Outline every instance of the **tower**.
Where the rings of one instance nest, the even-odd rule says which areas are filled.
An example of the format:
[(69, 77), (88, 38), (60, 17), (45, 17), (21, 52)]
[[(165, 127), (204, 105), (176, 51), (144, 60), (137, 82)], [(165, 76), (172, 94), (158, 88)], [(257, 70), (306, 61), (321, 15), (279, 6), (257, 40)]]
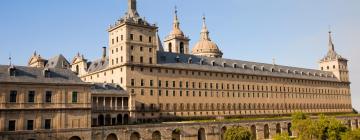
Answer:
[(137, 11), (136, 6), (136, 0), (128, 0), (128, 10), (124, 17), (115, 22), (115, 24), (110, 26), (108, 30), (109, 36), (109, 67), (121, 66), (125, 64), (135, 63), (142, 64), (151, 64), (156, 62), (157, 56), (156, 58), (157, 42), (156, 38), (157, 32), (157, 27), (148, 23), (145, 19), (140, 17)]
[(88, 68), (87, 61), (82, 54), (81, 56), (79, 52), (73, 59), (71, 65), (71, 70), (77, 74), (79, 76), (85, 75), (87, 71)]
[(178, 19), (177, 10), (175, 7), (175, 12), (174, 17), (173, 26), (172, 30), (169, 35), (165, 38), (164, 42), (165, 46), (165, 49), (163, 49), (167, 52), (170, 52), (184, 54), (188, 54), (189, 52), (189, 43), (190, 39), (184, 35), (183, 31), (180, 28), (180, 23)]
[(348, 66), (347, 65), (348, 60), (339, 55), (335, 50), (334, 43), (333, 45), (332, 33), (333, 32), (329, 31), (329, 37), (328, 50), (327, 54), (324, 58), (320, 60), (320, 69), (324, 71), (328, 71), (333, 72), (333, 73), (338, 80), (344, 82), (349, 82)]
[(221, 58), (223, 54), (215, 43), (211, 41), (210, 37), (209, 36), (209, 32), (206, 25), (206, 19), (204, 15), (203, 18), (203, 22), (202, 29), (200, 35), (200, 39), (196, 44), (192, 50), (192, 54), (200, 56), (213, 57), (217, 58)]

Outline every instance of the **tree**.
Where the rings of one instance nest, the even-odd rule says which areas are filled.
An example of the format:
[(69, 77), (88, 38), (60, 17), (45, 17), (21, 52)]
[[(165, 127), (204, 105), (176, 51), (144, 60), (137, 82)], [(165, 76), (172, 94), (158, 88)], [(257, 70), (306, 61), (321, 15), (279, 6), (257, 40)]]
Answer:
[(291, 140), (291, 139), (288, 133), (282, 133), (280, 134), (276, 134), (273, 139), (274, 140)]
[(253, 137), (250, 130), (246, 128), (242, 127), (232, 127), (228, 129), (227, 129), (225, 133), (225, 140), (252, 140), (253, 138)]
[(314, 130), (315, 130), (314, 123), (315, 122), (311, 119), (305, 114), (300, 112), (297, 112), (292, 115), (292, 131), (293, 131), (297, 134), (297, 138), (300, 140), (308, 140), (313, 138), (316, 134)]
[(342, 140), (360, 140), (360, 129), (355, 129), (357, 130), (348, 131), (342, 134), (344, 135), (341, 136)]

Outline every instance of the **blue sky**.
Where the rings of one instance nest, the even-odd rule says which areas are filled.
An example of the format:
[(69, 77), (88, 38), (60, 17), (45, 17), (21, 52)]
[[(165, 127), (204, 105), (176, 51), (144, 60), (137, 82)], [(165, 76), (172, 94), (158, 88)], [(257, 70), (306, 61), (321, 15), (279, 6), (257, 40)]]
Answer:
[[(333, 32), (336, 50), (343, 56), (349, 59), (350, 71), (352, 86), (352, 93), (353, 105), (360, 110), (360, 62), (359, 48), (360, 44), (360, 0), (301, 0), (296, 1), (282, 0), (254, 0), (248, 1), (238, 0), (138, 0), (138, 10), (141, 16), (145, 17), (149, 22), (158, 24), (161, 38), (165, 37), (170, 32), (175, 4), (178, 8), (181, 27), (185, 34), (191, 38), (191, 47), (195, 44), (199, 37), (202, 15), (206, 15), (211, 39), (216, 42), (223, 52), (225, 58), (271, 63), (274, 57), (277, 64), (317, 69), (319, 59), (325, 55), (327, 50), (327, 33), (330, 25)], [(0, 4), (0, 64), (7, 64), (10, 53), (16, 65), (26, 65), (29, 58), (35, 50), (46, 58), (62, 53), (71, 60), (77, 52), (84, 54), (86, 58), (92, 60), (101, 56), (101, 46), (108, 46), (106, 28), (125, 13), (127, 7), (127, 0), (108, 0), (104, 1), (94, 0), (2, 0)]]

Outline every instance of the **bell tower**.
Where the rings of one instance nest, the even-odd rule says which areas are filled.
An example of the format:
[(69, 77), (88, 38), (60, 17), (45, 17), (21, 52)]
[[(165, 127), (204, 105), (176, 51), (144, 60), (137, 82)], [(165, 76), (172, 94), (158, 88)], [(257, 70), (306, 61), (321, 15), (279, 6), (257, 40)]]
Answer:
[(347, 64), (348, 60), (344, 58), (335, 51), (335, 48), (333, 42), (332, 36), (332, 32), (330, 31), (328, 32), (329, 36), (328, 51), (326, 56), (322, 59), (320, 61), (320, 69), (324, 71), (328, 71), (333, 72), (333, 73), (338, 80), (344, 82), (349, 82), (349, 75), (348, 66)]
[(175, 8), (173, 26), (172, 30), (169, 35), (165, 38), (164, 43), (165, 46), (164, 51), (168, 52), (184, 54), (189, 54), (189, 43), (190, 39), (184, 35), (183, 31), (180, 28), (180, 23), (178, 19), (177, 10), (175, 6)]

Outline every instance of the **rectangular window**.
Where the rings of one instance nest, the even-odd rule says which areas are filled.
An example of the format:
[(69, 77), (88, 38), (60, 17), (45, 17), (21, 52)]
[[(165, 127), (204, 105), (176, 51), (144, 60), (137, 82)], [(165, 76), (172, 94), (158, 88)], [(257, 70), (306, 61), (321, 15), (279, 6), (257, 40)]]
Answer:
[(149, 43), (153, 42), (152, 41), (152, 37), (150, 35), (149, 39)]
[(135, 86), (135, 80), (133, 79), (131, 79), (131, 86)]
[(150, 80), (150, 85), (152, 88), (153, 84), (153, 80)]
[(13, 90), (14, 91), (10, 91), (10, 97), (9, 102), (12, 103), (16, 103), (17, 97), (17, 91)]
[(176, 87), (175, 82), (176, 81), (173, 81), (173, 85), (171, 85), (175, 88)]
[(161, 80), (159, 80), (158, 83), (158, 87), (161, 87), (162, 85)]
[(165, 82), (166, 86), (167, 88), (168, 86), (168, 81)]
[(27, 130), (33, 130), (34, 120), (27, 120)]
[(150, 90), (150, 96), (153, 96), (153, 90)]
[(140, 34), (139, 39), (142, 43), (143, 39), (143, 36), (141, 35)]
[(134, 40), (134, 38), (133, 34), (130, 34), (130, 40)]
[(149, 52), (151, 53), (152, 52), (152, 48), (149, 48)]
[(51, 119), (45, 119), (44, 129), (51, 129)]
[(51, 103), (52, 101), (52, 92), (50, 91), (46, 91), (45, 100), (46, 103)]
[(149, 60), (149, 64), (150, 64), (154, 63), (152, 61), (152, 57), (150, 57)]
[(159, 97), (160, 96), (162, 96), (162, 91), (160, 89), (158, 92)]
[(14, 120), (9, 120), (8, 129), (8, 131), (15, 131), (16, 127), (16, 121)]
[(141, 89), (141, 95), (144, 95), (144, 89)]
[(78, 92), (74, 91), (73, 93), (72, 91), (72, 103), (77, 103), (78, 101)]
[(35, 97), (35, 91), (29, 91), (28, 96), (28, 103), (34, 103)]
[(145, 83), (143, 79), (141, 79), (141, 86), (145, 86)]

